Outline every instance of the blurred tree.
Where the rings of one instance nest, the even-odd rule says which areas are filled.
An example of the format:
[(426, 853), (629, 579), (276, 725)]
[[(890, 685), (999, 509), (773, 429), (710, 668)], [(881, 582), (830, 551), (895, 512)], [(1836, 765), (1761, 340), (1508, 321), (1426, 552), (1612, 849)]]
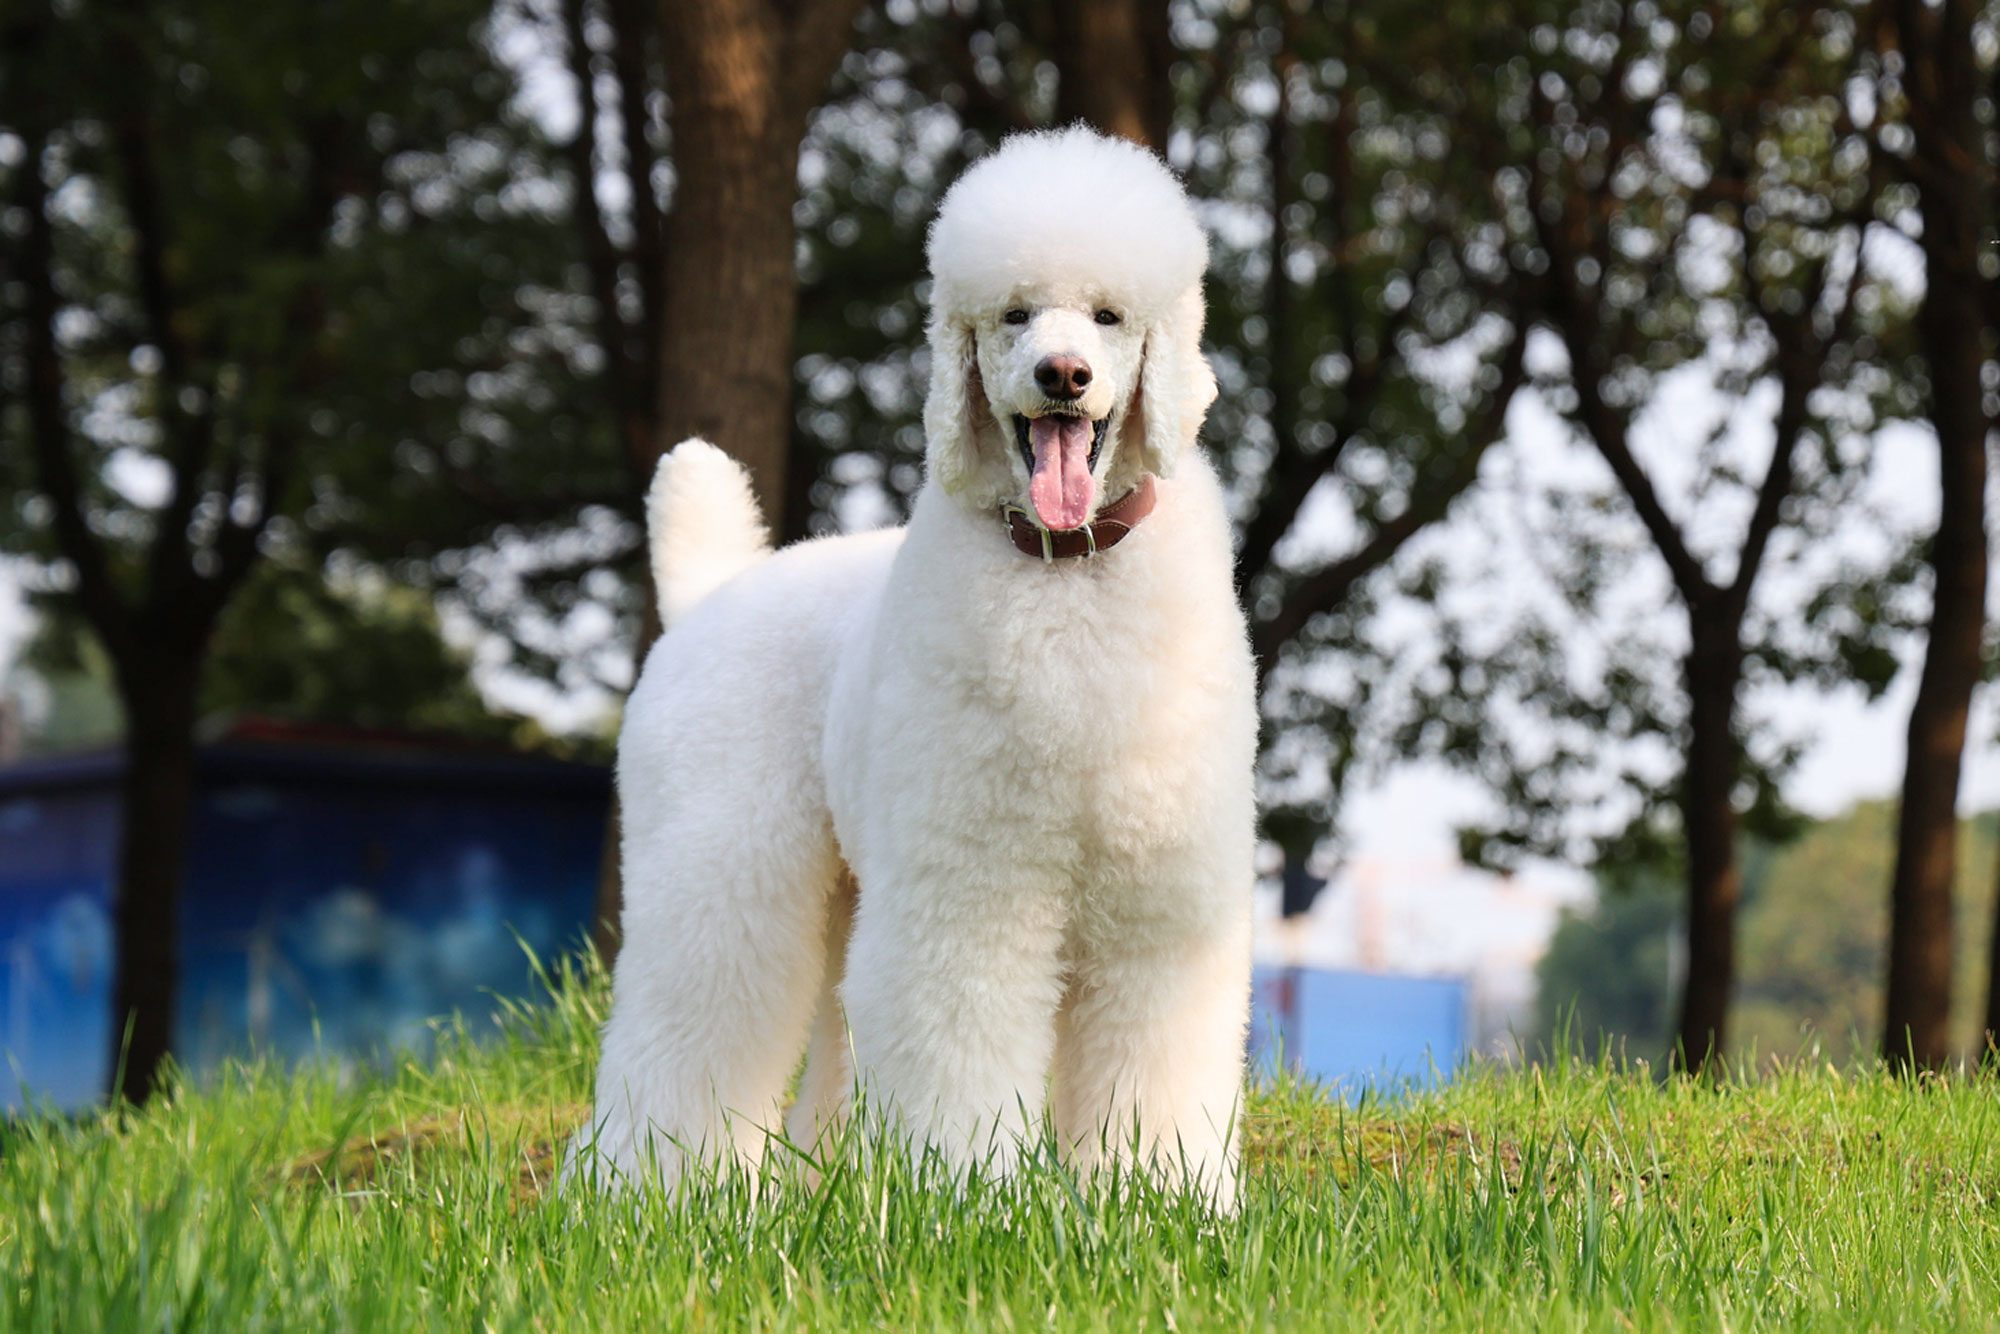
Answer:
[(368, 576), (329, 578), (323, 571), (268, 560), (250, 577), (217, 626), (202, 691), (203, 715), (252, 714), (299, 722), (444, 735), (546, 749), (551, 741), (536, 723), (495, 709), (473, 683), (471, 654), (447, 641), (433, 599), (422, 591)]
[[(1897, 807), (1891, 802), (1866, 802), (1834, 818), (1814, 822), (1781, 848), (1751, 838), (1745, 843), (1741, 932), (1743, 964), (1735, 988), (1729, 1053), (1733, 1058), (1867, 1060), (1880, 1048), (1877, 1038), (1890, 922), (1880, 890), (1896, 858)], [(1538, 970), (1538, 1033), (1550, 1043), (1565, 1036), (1585, 1048), (1602, 1037), (1639, 1053), (1663, 1049), (1671, 1038), (1672, 1004), (1669, 976), (1677, 968), (1683, 907), (1670, 875), (1606, 867), (1596, 905), (1565, 915)], [(1960, 866), (1954, 893), (1959, 911), (1972, 918), (1987, 887), (1975, 869), (1994, 853), (2000, 820), (1989, 814), (1960, 822)], [(1978, 1033), (1983, 997), (1982, 942), (1965, 936), (1959, 945), (1950, 1029), (1960, 1039)]]
[(53, 754), (116, 745), (123, 736), (123, 722), (113, 672), (100, 643), (86, 633), (57, 639), (44, 633), (33, 635), (22, 646), (5, 683), (6, 706), (21, 719), (23, 755)]
[(674, 194), (665, 221), (659, 315), (660, 430), (643, 462), (646, 477), (662, 448), (690, 436), (701, 435), (742, 460), (753, 475), (763, 512), (775, 523), (785, 516), (797, 286), (795, 221), (800, 149), (810, 115), (847, 47), (862, 0), (711, 0), (698, 4), (661, 0), (660, 31), (670, 108)]
[[(261, 561), (217, 620), (201, 682), (198, 713), (207, 725), (239, 714), (340, 727), (426, 733), (602, 758), (603, 741), (588, 737), (552, 739), (535, 721), (493, 709), (473, 683), (471, 654), (447, 640), (432, 596), (361, 570), (334, 576), (282, 559)], [(85, 623), (59, 606), (45, 614), (19, 659), (42, 693), (61, 696), (39, 708), (29, 743), (37, 752), (116, 743), (124, 733), (112, 664)]]
[(1055, 122), (1064, 124), (1080, 120), (1165, 153), (1174, 113), (1172, 70), (1176, 57), (1171, 38), (1171, 5), (1160, 0), (1046, 0), (1025, 10), (1045, 33), (1043, 44), (1058, 64)]
[[(662, 297), (664, 277), (661, 145), (665, 128), (657, 123), (656, 104), (662, 101), (657, 12), (646, 0), (560, 0), (560, 45), (575, 95), (576, 125), (565, 146), (568, 169), (567, 195), (587, 266), (597, 339), (603, 360), (601, 381), (616, 425), (633, 498), (642, 494), (662, 447), (659, 430)], [(600, 198), (600, 176), (608, 174), (617, 182), (618, 207), (609, 209)]]
[[(1808, 1037), (1837, 1059), (1869, 1056), (1885, 993), (1885, 969), (1892, 926), (1880, 893), (1898, 853), (1897, 810), (1891, 802), (1869, 802), (1815, 826), (1774, 856), (1743, 921), (1745, 965), (1739, 991), (1742, 1021), (1736, 1047), (1776, 1056), (1792, 1055)], [(1956, 938), (1953, 994), (1947, 997), (1947, 1020), (1952, 1049), (1959, 1050), (1978, 1029), (1981, 975), (1980, 944), (1969, 931)], [(1973, 918), (1985, 885), (1975, 866), (1985, 866), (1994, 848), (1995, 818), (1988, 815), (1958, 822), (1958, 872), (1949, 893), (1957, 912)]]
[[(1504, 201), (1509, 261), (1532, 291), (1539, 321), (1553, 337), (1539, 392), (1602, 461), (1664, 568), (1685, 617), (1678, 681), (1657, 678), (1660, 646), (1644, 637), (1606, 644), (1600, 685), (1578, 688), (1578, 656), (1559, 631), (1526, 628), (1507, 647), (1483, 656), (1448, 647), (1443, 694), (1482, 699), (1476, 710), (1496, 732), (1512, 706), (1529, 705), (1559, 734), (1568, 727), (1574, 751), (1460, 739), (1451, 752), (1489, 777), (1510, 807), (1503, 828), (1468, 832), (1468, 852), (1485, 861), (1574, 848), (1568, 811), (1581, 794), (1572, 782), (1629, 738), (1667, 739), (1674, 772), (1643, 755), (1600, 800), (1636, 801), (1640, 812), (1591, 859), (1642, 857), (1670, 838), (1686, 879), (1688, 955), (1674, 1056), (1695, 1069), (1722, 1048), (1735, 968), (1735, 914), (1742, 886), (1737, 844), (1745, 815), (1767, 834), (1782, 827), (1771, 765), (1746, 756), (1739, 703), (1748, 670), (1795, 671), (1752, 599), (1778, 533), (1822, 530), (1837, 516), (1874, 419), (1859, 366), (1873, 345), (1856, 312), (1873, 302), (1862, 247), (1875, 196), (1871, 153), (1839, 100), (1852, 67), (1856, 28), (1844, 9), (1760, 3), (1670, 5), (1638, 0), (1577, 10), (1531, 3), (1496, 12), (1464, 32), (1480, 98), (1474, 113)], [(1562, 594), (1573, 614), (1588, 618), (1607, 591), (1606, 546), (1601, 495), (1569, 514), (1554, 539), (1570, 547)], [(1673, 389), (1695, 376), (1731, 406), (1695, 441), (1671, 405)], [(1660, 484), (1663, 473), (1693, 474), (1692, 513), (1676, 519)], [(1745, 475), (1738, 432), (1772, 439), (1760, 476)], [(1715, 506), (1735, 517), (1740, 537), (1717, 545)]]
[(561, 293), (563, 244), (538, 196), (534, 130), (509, 113), (510, 84), (488, 46), (483, 2), (426, 0), (360, 16), (312, 5), (261, 9), (182, 0), (171, 3), (24, 4), (8, 10), (0, 43), (0, 262), (0, 490), (10, 497), (0, 542), (41, 562), (41, 595), (75, 610), (109, 658), (126, 729), (115, 917), (118, 1091), (136, 1102), (150, 1093), (172, 1029), (178, 910), (196, 718), (217, 625), (268, 549), (306, 550), (366, 533), (376, 551), (403, 556), (402, 537), (435, 533), (459, 516), (443, 479), (504, 489), (507, 477), (477, 471), (464, 441), (498, 434), (527, 403), (546, 410), (539, 360), (562, 361), (561, 313), (544, 316), (522, 284), (540, 256), (557, 260), (542, 296)]
[(1654, 875), (1639, 885), (1600, 884), (1597, 900), (1586, 909), (1565, 908), (1536, 971), (1535, 1035), (1544, 1053), (1551, 1055), (1565, 1047), (1593, 1056), (1606, 1047), (1616, 1055), (1646, 1058), (1671, 1046), (1676, 962), (1685, 933), (1684, 895), (1670, 878)]
[(1493, 175), (1461, 139), (1466, 93), (1457, 76), (1411, 78), (1410, 69), (1438, 41), (1428, 15), (1341, 5), (1308, 14), (1279, 3), (1244, 41), (1243, 69), (1209, 113), (1219, 122), (1194, 153), (1194, 172), (1223, 207), (1255, 208), (1267, 228), (1258, 244), (1219, 247), (1214, 338), (1227, 392), (1209, 435), (1234, 485), (1242, 517), (1239, 557), (1268, 724), (1263, 769), (1266, 805), (1310, 814), (1322, 835), (1333, 830), (1339, 797), (1361, 749), (1373, 691), (1391, 665), (1371, 637), (1374, 578), (1474, 485), (1526, 377), (1520, 286), (1491, 243)]
[(1881, 58), (1875, 98), (1893, 122), (1875, 125), (1879, 158), (1899, 169), (1914, 193), (1913, 221), (1924, 259), (1924, 289), (1916, 317), (1916, 337), (1928, 384), (1928, 414), (1939, 448), (1941, 509), (1929, 554), (1933, 598), (1924, 663), (1910, 718), (1895, 867), (1891, 883), (1892, 923), (1882, 1049), (1893, 1066), (1936, 1067), (1952, 1056), (1949, 1027), (1954, 949), (1953, 895), (1958, 837), (1957, 798), (1972, 693), (1982, 677), (1989, 555), (1985, 521), (1988, 440), (2000, 418), (1993, 382), (1981, 378), (2000, 356), (2000, 218), (1993, 137), (2000, 124), (1993, 98), (2000, 32), (1991, 9), (1976, 33), (1973, 0), (1891, 0), (1879, 10)]

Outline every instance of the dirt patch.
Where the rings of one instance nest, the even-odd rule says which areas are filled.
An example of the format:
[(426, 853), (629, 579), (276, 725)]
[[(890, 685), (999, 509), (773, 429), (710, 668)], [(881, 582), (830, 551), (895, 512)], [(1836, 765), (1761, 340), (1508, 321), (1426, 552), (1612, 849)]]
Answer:
[[(288, 1185), (329, 1187), (361, 1202), (394, 1180), (422, 1177), (430, 1161), (481, 1151), (512, 1160), (517, 1196), (525, 1201), (543, 1197), (553, 1184), (564, 1146), (589, 1112), (585, 1104), (525, 1110), (504, 1109), (432, 1115), (377, 1128), (295, 1158), (282, 1171)], [(1374, 1117), (1343, 1117), (1334, 1109), (1302, 1116), (1295, 1109), (1284, 1115), (1251, 1113), (1244, 1126), (1243, 1159), (1250, 1174), (1293, 1170), (1349, 1183), (1364, 1169), (1394, 1176), (1435, 1178), (1464, 1170), (1499, 1173), (1510, 1187), (1520, 1184), (1523, 1155), (1514, 1140), (1476, 1136), (1464, 1127), (1447, 1123), (1417, 1124)]]
[(476, 1147), (515, 1159), (516, 1192), (522, 1199), (540, 1198), (552, 1185), (564, 1145), (589, 1112), (587, 1106), (576, 1104), (533, 1109), (435, 1115), (356, 1135), (342, 1143), (298, 1156), (283, 1171), (288, 1183), (299, 1186), (327, 1186), (353, 1198), (364, 1198), (397, 1174), (422, 1174), (427, 1161), (441, 1154), (464, 1153)]
[(1302, 1117), (1252, 1114), (1245, 1123), (1244, 1161), (1252, 1172), (1294, 1170), (1313, 1176), (1326, 1174), (1341, 1182), (1351, 1181), (1364, 1168), (1398, 1177), (1414, 1174), (1432, 1176), (1464, 1169), (1501, 1172), (1510, 1185), (1519, 1182), (1522, 1159), (1518, 1145), (1507, 1139), (1477, 1137), (1462, 1126), (1442, 1123), (1416, 1124), (1377, 1118), (1342, 1117), (1332, 1114)]

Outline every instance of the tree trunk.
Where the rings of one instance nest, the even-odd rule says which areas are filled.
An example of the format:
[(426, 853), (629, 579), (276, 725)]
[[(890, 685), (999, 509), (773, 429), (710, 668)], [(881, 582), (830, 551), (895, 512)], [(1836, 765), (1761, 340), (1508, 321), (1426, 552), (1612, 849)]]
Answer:
[(1981, 393), (1982, 331), (1987, 329), (1980, 272), (1982, 180), (1971, 165), (1985, 161), (1973, 102), (1978, 93), (1969, 4), (1946, 4), (1935, 11), (1913, 0), (1903, 0), (1897, 14), (1899, 37), (1910, 69), (1911, 133), (1927, 274), (1915, 325), (1930, 380), (1930, 414), (1940, 450), (1942, 509), (1931, 557), (1935, 578), (1934, 606), (1925, 663), (1912, 712), (1894, 879), (1884, 1053), (1892, 1065), (1934, 1066), (1947, 1059), (1953, 951), (1953, 891), (1956, 867), (1956, 804), (1971, 695), (1980, 678), (1988, 559), (1983, 502), (1989, 425)]
[(1988, 989), (1983, 1027), (1981, 1056), (1991, 1069), (2000, 1072), (2000, 877), (1996, 877), (1993, 901), (1993, 918), (1990, 926), (1988, 966)]
[(1105, 132), (1134, 140), (1164, 154), (1171, 127), (1173, 96), (1170, 75), (1173, 54), (1167, 5), (1156, 0), (1056, 0), (1052, 7), (1058, 77), (1056, 119), (1059, 125), (1082, 120)]
[(1686, 840), (1688, 887), (1688, 958), (1677, 1044), (1671, 1058), (1676, 1067), (1698, 1073), (1724, 1049), (1728, 1008), (1734, 979), (1734, 926), (1741, 885), (1737, 848), (1738, 819), (1732, 798), (1738, 772), (1734, 714), (1742, 662), (1739, 619), (1696, 608), (1689, 617), (1694, 639), (1685, 668), (1690, 701), (1689, 746), (1680, 802)]
[[(1942, 510), (1931, 558), (1935, 579), (1934, 604), (1923, 671), (1911, 715), (1891, 898), (1891, 925), (1883, 1055), (1893, 1067), (1936, 1068), (1952, 1055), (1949, 1028), (1954, 958), (1954, 889), (1956, 878), (1957, 802), (1971, 700), (1981, 672), (1988, 556), (1983, 502), (1986, 468), (1981, 424), (1948, 445), (1941, 419)], [(1929, 347), (1933, 361), (1965, 354), (1974, 411), (1978, 409), (1976, 341), (1960, 335), (1952, 348)], [(1942, 376), (1933, 370), (1934, 393)], [(1941, 402), (1933, 417), (1944, 418)]]
[(793, 217), (799, 153), (810, 101), (789, 97), (783, 25), (756, 0), (716, 0), (695, 4), (666, 0), (663, 17), (676, 184), (664, 230), (660, 378), (660, 434), (633, 463), (640, 485), (648, 482), (660, 450), (699, 434), (749, 467), (765, 519), (774, 526), (783, 520), (792, 409), (792, 365), (797, 292)]
[(598, 958), (608, 966), (616, 957), (622, 936), (622, 823), (618, 798), (613, 791), (607, 812), (589, 940)]
[(115, 949), (111, 1052), (115, 1094), (142, 1104), (155, 1090), (163, 1061), (171, 1052), (179, 974), (181, 904), (194, 793), (197, 659), (174, 663), (161, 655), (119, 673), (120, 695), (126, 714), (125, 768), (121, 792), (121, 824), (114, 912)]
[[(614, 784), (607, 813), (592, 920), (590, 924), (590, 943), (607, 970), (616, 958), (622, 938), (622, 821), (618, 797)], [(635, 656), (635, 673), (643, 668), (646, 654), (660, 633), (657, 595), (648, 585)]]

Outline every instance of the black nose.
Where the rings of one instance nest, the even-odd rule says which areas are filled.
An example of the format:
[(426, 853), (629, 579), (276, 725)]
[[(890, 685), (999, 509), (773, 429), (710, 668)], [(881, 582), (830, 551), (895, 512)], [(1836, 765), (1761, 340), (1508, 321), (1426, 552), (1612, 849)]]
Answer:
[(1043, 359), (1035, 369), (1035, 380), (1043, 392), (1051, 398), (1072, 399), (1079, 397), (1091, 381), (1091, 372), (1087, 364), (1081, 357), (1070, 355), (1055, 355)]

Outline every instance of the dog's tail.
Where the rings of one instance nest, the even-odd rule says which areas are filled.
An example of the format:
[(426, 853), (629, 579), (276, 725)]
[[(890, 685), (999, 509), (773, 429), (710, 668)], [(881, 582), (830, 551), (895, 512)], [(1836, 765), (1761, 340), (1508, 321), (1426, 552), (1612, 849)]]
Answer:
[(699, 438), (689, 438), (667, 453), (660, 461), (647, 496), (646, 512), (651, 566), (663, 627), (672, 625), (705, 596), (768, 554), (772, 548), (746, 470), (721, 450)]

